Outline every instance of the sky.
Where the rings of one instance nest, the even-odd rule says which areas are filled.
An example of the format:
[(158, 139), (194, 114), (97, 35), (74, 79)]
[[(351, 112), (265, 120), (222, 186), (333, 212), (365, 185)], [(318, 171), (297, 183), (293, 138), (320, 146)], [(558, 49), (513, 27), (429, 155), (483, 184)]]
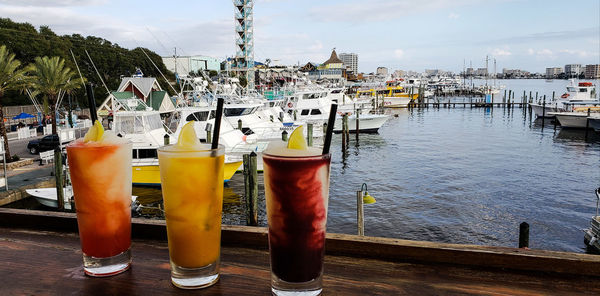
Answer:
[[(264, 62), (267, 58), (280, 65), (303, 64), (310, 62), (321, 63), (328, 59), (334, 47), (338, 53), (349, 52), (358, 54), (358, 72), (373, 72), (380, 66), (393, 70), (413, 70), (438, 69), (460, 73), (464, 66), (485, 67), (486, 55), (490, 57), (490, 72), (493, 68), (495, 58), (498, 73), (504, 68), (544, 73), (546, 67), (562, 67), (566, 64), (600, 64), (600, 0), (427, 0), (423, 1), (407, 0), (256, 0), (254, 4), (255, 60)], [(149, 0), (0, 0), (0, 17), (7, 17), (18, 22), (27, 22), (37, 27), (46, 25), (59, 35), (72, 34), (91, 35), (104, 38), (127, 48), (143, 46), (164, 56), (173, 55), (176, 46), (178, 55), (207, 55), (222, 59), (235, 55), (234, 6), (230, 0), (161, 1)]]

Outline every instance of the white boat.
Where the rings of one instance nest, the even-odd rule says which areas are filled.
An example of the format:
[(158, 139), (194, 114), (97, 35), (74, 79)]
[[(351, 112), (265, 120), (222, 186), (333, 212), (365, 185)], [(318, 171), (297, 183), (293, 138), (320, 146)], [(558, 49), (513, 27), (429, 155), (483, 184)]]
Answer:
[[(37, 201), (43, 205), (54, 208), (58, 207), (58, 202), (56, 186), (51, 188), (44, 188), (26, 189), (26, 192), (30, 195), (35, 197)], [(72, 186), (67, 186), (63, 189), (64, 195), (64, 203), (65, 209), (74, 209), (74, 203)], [(136, 201), (137, 196), (132, 196), (132, 203)]]
[[(58, 207), (57, 198), (57, 191), (55, 187), (51, 188), (44, 188), (26, 189), (26, 192), (30, 195), (35, 197), (37, 201), (43, 205), (50, 207), (54, 207), (54, 208)], [(71, 186), (67, 186), (63, 189), (64, 201), (65, 209), (72, 209), (73, 197), (73, 191)]]
[(529, 104), (537, 117), (543, 117), (551, 118), (555, 116), (549, 113), (572, 111), (574, 108), (588, 106), (596, 106), (600, 105), (600, 102), (597, 97), (595, 84), (594, 86), (591, 82), (582, 82), (576, 83), (575, 80), (571, 79), (567, 87), (567, 92), (565, 93), (559, 98), (553, 101), (548, 102), (544, 105), (535, 103)]
[(600, 132), (600, 114), (596, 114), (594, 115), (590, 115), (592, 116), (588, 117), (589, 123), (590, 128), (593, 128), (596, 132)]
[(406, 108), (412, 99), (409, 97), (384, 97), (383, 99), (384, 103), (384, 107), (391, 108)]
[(586, 128), (588, 115), (587, 112), (552, 112), (548, 115), (555, 116), (558, 121), (562, 127), (571, 128)]
[[(377, 133), (380, 127), (389, 119), (389, 115), (375, 114), (359, 114), (359, 132), (364, 133)], [(356, 131), (356, 115), (355, 114), (348, 116), (348, 128), (351, 133)], [(340, 133), (342, 130), (342, 122), (343, 118), (337, 115), (333, 131), (336, 133)]]

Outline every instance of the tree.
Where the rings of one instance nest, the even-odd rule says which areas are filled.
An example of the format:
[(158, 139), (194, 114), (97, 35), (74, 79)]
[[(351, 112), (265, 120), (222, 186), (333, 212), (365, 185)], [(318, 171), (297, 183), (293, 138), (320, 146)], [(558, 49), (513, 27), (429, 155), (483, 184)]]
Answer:
[(6, 153), (5, 156), (9, 161), (11, 158), (5, 124), (4, 123), (4, 116), (2, 108), (2, 98), (6, 90), (17, 90), (22, 88), (24, 83), (24, 70), (18, 68), (21, 66), (21, 62), (15, 58), (15, 54), (10, 53), (4, 44), (0, 48), (0, 133), (4, 140), (4, 148)]
[(50, 107), (50, 111), (52, 120), (52, 133), (57, 135), (56, 116), (57, 104), (58, 100), (68, 92), (75, 90), (82, 86), (83, 82), (81, 78), (74, 78), (77, 73), (65, 65), (65, 60), (57, 56), (50, 58), (46, 56), (42, 57), (36, 57), (33, 63), (28, 66), (26, 70), (29, 75), (28, 83), (29, 87), (47, 96)]

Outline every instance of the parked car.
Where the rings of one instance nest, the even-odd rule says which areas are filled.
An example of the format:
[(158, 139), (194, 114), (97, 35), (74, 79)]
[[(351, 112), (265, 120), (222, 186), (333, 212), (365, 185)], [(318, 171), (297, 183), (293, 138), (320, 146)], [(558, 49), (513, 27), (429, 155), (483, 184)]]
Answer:
[(37, 153), (55, 149), (55, 148), (59, 147), (60, 144), (58, 135), (53, 134), (55, 135), (47, 135), (40, 139), (37, 139), (29, 141), (27, 148), (31, 154), (37, 154)]

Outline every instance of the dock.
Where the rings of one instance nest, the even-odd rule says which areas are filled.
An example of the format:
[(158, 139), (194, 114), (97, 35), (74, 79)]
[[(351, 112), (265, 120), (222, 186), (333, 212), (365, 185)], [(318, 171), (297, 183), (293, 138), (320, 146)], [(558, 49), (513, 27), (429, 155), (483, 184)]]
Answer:
[[(591, 255), (526, 249), (449, 244), (327, 233), (324, 282), (324, 295), (571, 295), (600, 295), (600, 257)], [(153, 294), (186, 295), (190, 292), (176, 288), (170, 282), (170, 268), (164, 220), (132, 219), (132, 268), (121, 275), (104, 278), (92, 278), (84, 275), (75, 214), (0, 208), (0, 250), (2, 292), (8, 295), (22, 294), (83, 295), (148, 295)], [(222, 236), (221, 277), (215, 286), (197, 292), (203, 295), (270, 295), (270, 277), (267, 230), (261, 227), (233, 226), (223, 225)]]

